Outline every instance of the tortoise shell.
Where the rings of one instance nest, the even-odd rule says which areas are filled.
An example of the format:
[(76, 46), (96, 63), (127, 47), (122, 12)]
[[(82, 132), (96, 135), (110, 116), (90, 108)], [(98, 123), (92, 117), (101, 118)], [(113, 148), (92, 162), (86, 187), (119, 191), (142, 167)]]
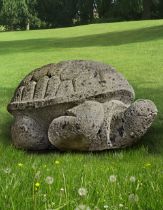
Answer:
[(134, 91), (132, 87), (125, 78), (112, 67), (108, 65), (97, 62), (91, 61), (77, 60), (72, 61), (64, 61), (57, 64), (49, 64), (40, 68), (36, 69), (26, 76), (20, 84), (16, 90), (13, 98), (8, 106), (8, 110), (11, 112), (14, 110), (34, 109), (38, 109), (42, 107), (51, 106), (55, 104), (66, 103), (79, 102), (87, 100), (95, 100), (100, 102), (104, 102), (113, 99), (119, 100), (127, 104), (131, 104), (133, 101), (135, 96)]

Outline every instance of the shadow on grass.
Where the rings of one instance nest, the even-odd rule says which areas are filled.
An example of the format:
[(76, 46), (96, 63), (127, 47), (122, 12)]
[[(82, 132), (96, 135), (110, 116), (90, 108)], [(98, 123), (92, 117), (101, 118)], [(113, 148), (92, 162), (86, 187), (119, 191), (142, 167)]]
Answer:
[(81, 48), (85, 47), (104, 46), (115, 46), (127, 44), (131, 43), (144, 42), (150, 41), (153, 40), (158, 40), (163, 38), (163, 26), (156, 26), (152, 27), (146, 27), (148, 28), (130, 30), (122, 31), (111, 32), (100, 34), (95, 34), (83, 36), (63, 38), (52, 38), (32, 39), (24, 40), (4, 41), (0, 41), (0, 54), (7, 54), (20, 52), (20, 53), (41, 51), (50, 50), (57, 48)]
[[(143, 138), (142, 138), (140, 142), (137, 146), (139, 147), (139, 146), (143, 145), (149, 149), (147, 150), (151, 153), (153, 153), (158, 154), (163, 152), (163, 110), (163, 85), (159, 87), (153, 88), (154, 87), (147, 88), (143, 87), (143, 88), (138, 86), (140, 85), (137, 81), (134, 85), (134, 87), (136, 94), (137, 99), (140, 98), (149, 99), (153, 101), (156, 105), (158, 110), (158, 114), (154, 122), (151, 127)], [(144, 86), (146, 84), (148, 83), (143, 82)], [(151, 86), (153, 86), (152, 83)]]
[(13, 89), (11, 88), (6, 88), (0, 87), (0, 143), (4, 144), (5, 146), (10, 145), (11, 142), (10, 129), (12, 121), (12, 117), (11, 116), (7, 111), (7, 104), (9, 103), (10, 99), (11, 98), (13, 93)]
[[(149, 153), (157, 154), (162, 153), (163, 143), (163, 100), (162, 102), (163, 94), (163, 87), (155, 88), (139, 88), (139, 84), (135, 82), (135, 86), (136, 92), (138, 97), (145, 98), (153, 100), (156, 104), (158, 108), (159, 112), (155, 122), (154, 123), (147, 133), (141, 140), (138, 144), (132, 147), (133, 150), (138, 150), (142, 145), (148, 148)], [(0, 96), (1, 94), (0, 101), (1, 106), (0, 109), (0, 143), (1, 143), (5, 146), (7, 146), (11, 144), (10, 128), (12, 123), (12, 117), (5, 111), (5, 107), (7, 107), (7, 105), (13, 93), (13, 89), (11, 88), (0, 88)], [(30, 151), (26, 153), (30, 154), (32, 153), (39, 154), (54, 153), (54, 152), (54, 150), (48, 150), (46, 151)], [(101, 152), (94, 152), (91, 154), (103, 153), (107, 152), (105, 151)], [(76, 154), (76, 152), (72, 152), (72, 154)], [(66, 152), (61, 152), (62, 155)], [(89, 152), (84, 152), (85, 155)], [(130, 148), (129, 148), (125, 150), (130, 150)], [(55, 151), (56, 152), (58, 153), (60, 151)], [(118, 151), (122, 151), (120, 150), (115, 150)], [(112, 152), (116, 152), (114, 151), (109, 151)]]

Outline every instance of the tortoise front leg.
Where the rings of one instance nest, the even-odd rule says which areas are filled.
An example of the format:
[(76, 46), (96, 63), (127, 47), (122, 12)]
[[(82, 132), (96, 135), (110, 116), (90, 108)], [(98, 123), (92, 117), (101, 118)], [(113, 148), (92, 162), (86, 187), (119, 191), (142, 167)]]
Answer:
[(111, 128), (110, 139), (112, 143), (112, 148), (121, 148), (130, 146), (138, 142), (140, 138), (144, 135), (153, 122), (157, 113), (157, 109), (155, 105), (152, 101), (148, 100), (138, 100), (132, 104), (125, 111), (121, 113), (115, 118), (113, 118), (111, 124)]
[(67, 111), (67, 116), (62, 116), (53, 120), (49, 127), (48, 133), (49, 141), (56, 147), (61, 150), (75, 150), (86, 151), (91, 150), (91, 145), (93, 140), (96, 136), (103, 122), (104, 116), (104, 111), (103, 107), (100, 103), (92, 101), (87, 101)]

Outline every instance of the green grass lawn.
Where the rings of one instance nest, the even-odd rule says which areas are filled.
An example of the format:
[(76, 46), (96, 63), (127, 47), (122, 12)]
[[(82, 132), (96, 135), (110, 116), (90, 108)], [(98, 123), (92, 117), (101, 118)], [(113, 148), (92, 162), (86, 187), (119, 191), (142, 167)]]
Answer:
[[(124, 22), (119, 23), (97, 24), (63, 29), (14, 32), (8, 32), (0, 33), (0, 210), (46, 210), (59, 209), (68, 210), (81, 209), (94, 210), (103, 209), (116, 210), (120, 209), (137, 210), (163, 210), (163, 20), (156, 21)], [(95, 153), (59, 153), (55, 152), (37, 153), (26, 152), (15, 149), (11, 144), (10, 128), (12, 121), (12, 116), (6, 111), (6, 107), (13, 94), (15, 88), (25, 75), (35, 68), (45, 64), (57, 62), (69, 59), (84, 59), (95, 60), (110, 64), (118, 69), (129, 81), (134, 87), (136, 94), (136, 98), (146, 98), (154, 101), (159, 111), (156, 121), (148, 132), (143, 138), (139, 145), (129, 149), (124, 150)], [(83, 195), (79, 195), (78, 190), (83, 187)]]

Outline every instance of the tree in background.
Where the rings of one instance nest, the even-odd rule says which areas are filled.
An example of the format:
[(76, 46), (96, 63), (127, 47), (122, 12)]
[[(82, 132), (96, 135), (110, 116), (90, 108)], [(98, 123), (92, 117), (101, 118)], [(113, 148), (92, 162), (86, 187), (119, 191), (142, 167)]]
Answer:
[(24, 29), (26, 28), (28, 31), (30, 27), (30, 23), (33, 24), (39, 21), (39, 20), (37, 17), (37, 13), (35, 9), (35, 8), (37, 1), (38, 0), (2, 0), (2, 5), (0, 14), (1, 24), (5, 25), (10, 30), (19, 29), (17, 28)]
[(38, 7), (39, 15), (40, 19), (46, 22), (49, 28), (50, 27), (54, 27), (69, 26), (73, 25), (73, 20), (76, 16), (77, 10), (77, 1), (79, 0), (39, 0), (38, 3)]
[(125, 20), (140, 19), (141, 17), (143, 7), (142, 6), (142, 0), (104, 0), (96, 0), (97, 4), (98, 11), (99, 13), (99, 17), (103, 19), (114, 20)]
[(6, 26), (10, 29), (8, 30), (13, 30), (15, 25), (19, 24), (18, 23), (18, 14), (20, 11), (20, 9), (18, 9), (17, 2), (18, 1), (6, 0), (2, 0), (2, 5), (0, 17), (1, 17), (1, 24), (7, 25)]
[(27, 31), (28, 29), (29, 31), (30, 27), (34, 28), (38, 28), (41, 27), (41, 23), (42, 24), (39, 18), (38, 17), (38, 0), (24, 0), (26, 4), (26, 13), (25, 13), (26, 15), (24, 21)]
[(131, 0), (133, 1), (127, 0), (117, 0), (116, 2), (115, 0), (114, 15), (115, 16), (117, 16), (125, 20), (136, 20), (141, 18), (142, 10), (142, 0)]
[(142, 19), (161, 18), (163, 17), (163, 1), (161, 0), (143, 0), (143, 6)]
[(163, 18), (163, 1), (160, 1), (158, 5), (158, 10), (159, 14), (158, 18)]
[(157, 18), (163, 18), (163, 0), (0, 0), (0, 24), (3, 25), (10, 30), (19, 29), (25, 29), (29, 30), (31, 27), (32, 29), (39, 28), (50, 28), (72, 26), (78, 24), (86, 24), (94, 22), (94, 21), (107, 22), (126, 20), (135, 20)]
[(0, 0), (0, 10), (1, 12), (2, 4), (2, 0)]
[(93, 0), (78, 0), (77, 4), (77, 8), (79, 17), (79, 21), (81, 24), (85, 24), (90, 23), (93, 21), (94, 16), (93, 13), (94, 15), (95, 1)]
[(150, 19), (151, 17), (151, 12), (152, 0), (143, 0), (143, 9), (142, 18), (145, 19)]
[(113, 4), (113, 1), (111, 0), (96, 0), (97, 9), (99, 16), (99, 18), (106, 18), (111, 17), (112, 13), (112, 8), (111, 8)]

